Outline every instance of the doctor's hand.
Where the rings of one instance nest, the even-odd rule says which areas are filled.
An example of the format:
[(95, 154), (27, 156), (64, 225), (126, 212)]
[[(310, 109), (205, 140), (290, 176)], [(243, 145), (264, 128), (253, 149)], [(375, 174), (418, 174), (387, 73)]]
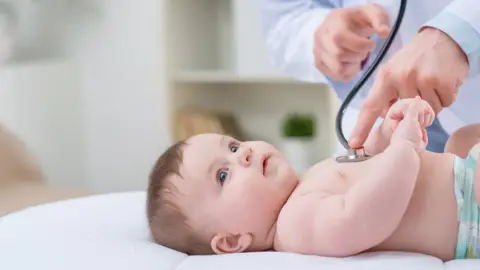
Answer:
[(389, 61), (380, 68), (373, 86), (361, 109), (359, 117), (349, 142), (351, 147), (357, 148), (363, 145), (377, 118), (386, 112), (391, 105), (399, 98), (411, 98), (418, 95), (430, 104), (436, 115), (440, 112), (442, 108), (450, 106), (454, 102), (458, 89), (467, 76), (469, 67), (466, 55), (458, 45), (444, 33), (436, 29), (427, 27), (413, 38), (411, 42), (394, 55)]
[(388, 22), (388, 14), (378, 4), (369, 4), (351, 8), (341, 8), (333, 9), (316, 30), (314, 40), (314, 47), (315, 67), (322, 73), (336, 80), (343, 81), (350, 81), (361, 70), (363, 62), (367, 59), (368, 55), (374, 48), (376, 44), (368, 37), (375, 33), (382, 37), (386, 37), (389, 33)]

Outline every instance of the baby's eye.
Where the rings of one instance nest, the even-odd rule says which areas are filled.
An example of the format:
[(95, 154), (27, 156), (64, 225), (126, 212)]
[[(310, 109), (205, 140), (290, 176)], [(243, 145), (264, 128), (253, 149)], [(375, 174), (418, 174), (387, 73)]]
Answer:
[(231, 150), (234, 154), (237, 150), (238, 152), (238, 146), (236, 145), (230, 145), (230, 152)]
[(225, 169), (218, 171), (218, 173), (217, 178), (221, 185), (222, 184), (223, 184), (225, 180), (226, 180), (228, 175), (228, 171)]

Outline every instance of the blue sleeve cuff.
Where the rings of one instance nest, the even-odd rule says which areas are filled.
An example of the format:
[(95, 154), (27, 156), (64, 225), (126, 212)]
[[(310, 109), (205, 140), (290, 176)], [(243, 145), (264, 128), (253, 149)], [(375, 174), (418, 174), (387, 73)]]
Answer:
[(479, 75), (480, 71), (480, 33), (467, 22), (455, 15), (447, 12), (441, 12), (441, 13), (421, 27), (423, 28), (427, 26), (441, 30), (456, 42), (466, 55), (469, 63), (469, 73), (468, 77)]

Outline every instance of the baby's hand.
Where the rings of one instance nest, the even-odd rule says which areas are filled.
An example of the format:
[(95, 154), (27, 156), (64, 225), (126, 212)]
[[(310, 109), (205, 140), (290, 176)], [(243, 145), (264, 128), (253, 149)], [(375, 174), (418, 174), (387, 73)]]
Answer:
[(399, 124), (404, 118), (405, 114), (410, 106), (415, 106), (419, 112), (418, 119), (421, 128), (424, 129), (431, 125), (434, 119), (435, 114), (429, 103), (419, 98), (421, 97), (417, 97), (413, 98), (403, 99), (398, 101), (390, 107), (389, 111), (388, 111), (382, 124), (382, 132), (384, 137), (388, 140), (390, 140), (393, 133), (396, 129)]
[(385, 129), (390, 129), (393, 133), (391, 139), (392, 142), (399, 140), (406, 140), (414, 144), (417, 151), (425, 149), (428, 142), (428, 138), (426, 132), (426, 128), (432, 124), (434, 118), (434, 114), (433, 110), (428, 103), (418, 97), (411, 99), (407, 99), (401, 100), (392, 106), (390, 110), (387, 114), (385, 125)]

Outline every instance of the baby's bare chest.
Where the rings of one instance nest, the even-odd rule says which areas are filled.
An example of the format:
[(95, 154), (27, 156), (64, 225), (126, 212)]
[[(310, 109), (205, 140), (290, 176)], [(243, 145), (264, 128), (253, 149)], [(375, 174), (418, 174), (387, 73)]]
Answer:
[(367, 169), (356, 166), (343, 166), (340, 164), (333, 162), (325, 162), (314, 166), (306, 173), (297, 189), (296, 193), (299, 194), (318, 193), (316, 192), (332, 194), (345, 194), (356, 182), (359, 177), (354, 177)]

